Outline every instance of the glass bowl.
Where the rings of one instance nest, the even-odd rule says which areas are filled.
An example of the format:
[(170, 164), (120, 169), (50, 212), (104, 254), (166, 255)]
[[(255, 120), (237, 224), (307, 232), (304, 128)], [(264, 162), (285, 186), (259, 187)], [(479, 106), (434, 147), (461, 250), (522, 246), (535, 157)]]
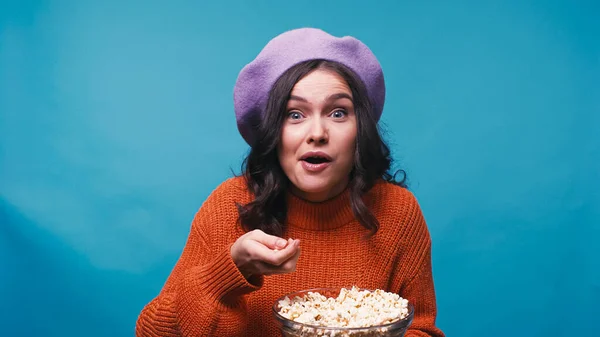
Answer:
[[(310, 292), (317, 292), (324, 296), (336, 298), (339, 294), (342, 288), (314, 288), (290, 293), (277, 299), (273, 306), (273, 312), (283, 337), (311, 337), (315, 336), (324, 337), (363, 337), (368, 336), (399, 337), (403, 337), (414, 319), (414, 306), (409, 301), (408, 306), (408, 314), (405, 318), (387, 324), (357, 328), (335, 327), (328, 327), (305, 324), (288, 319), (279, 314), (280, 308), (279, 302), (287, 297), (291, 300), (297, 296), (302, 297)], [(357, 288), (360, 290), (367, 290), (371, 291), (373, 290)]]

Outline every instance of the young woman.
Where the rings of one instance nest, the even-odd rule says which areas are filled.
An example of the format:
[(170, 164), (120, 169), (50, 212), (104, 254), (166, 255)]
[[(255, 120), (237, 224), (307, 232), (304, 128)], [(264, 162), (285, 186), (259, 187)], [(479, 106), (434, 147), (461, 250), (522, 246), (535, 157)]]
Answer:
[(409, 300), (415, 307), (414, 320), (406, 336), (445, 336), (436, 326), (436, 303), (431, 264), (431, 242), (428, 229), (416, 199), (402, 181), (396, 181), (390, 171), (390, 151), (379, 134), (377, 123), (383, 110), (385, 87), (381, 67), (372, 52), (360, 41), (351, 37), (338, 38), (318, 29), (303, 28), (285, 32), (269, 42), (256, 58), (241, 71), (235, 86), (234, 100), (239, 131), (251, 147), (241, 176), (228, 179), (213, 191), (194, 217), (188, 239), (181, 256), (159, 295), (143, 308), (136, 325), (136, 336), (280, 336), (271, 309), (277, 298), (293, 291), (321, 287), (356, 287), (394, 292)]

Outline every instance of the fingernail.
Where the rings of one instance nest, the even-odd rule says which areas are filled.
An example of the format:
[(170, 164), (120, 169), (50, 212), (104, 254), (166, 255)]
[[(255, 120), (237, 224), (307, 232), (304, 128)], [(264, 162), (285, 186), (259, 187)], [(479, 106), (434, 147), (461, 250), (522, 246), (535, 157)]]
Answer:
[(279, 240), (278, 239), (276, 245), (280, 248), (284, 248), (286, 245), (287, 243), (288, 242), (282, 239)]

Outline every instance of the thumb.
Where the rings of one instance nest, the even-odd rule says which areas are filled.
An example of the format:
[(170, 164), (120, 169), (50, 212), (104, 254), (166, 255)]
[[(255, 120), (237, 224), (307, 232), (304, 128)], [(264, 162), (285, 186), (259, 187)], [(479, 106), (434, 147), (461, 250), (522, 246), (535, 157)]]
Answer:
[(288, 241), (282, 238), (272, 235), (267, 234), (261, 231), (255, 231), (253, 238), (256, 241), (266, 246), (271, 249), (282, 249), (286, 247), (288, 243)]

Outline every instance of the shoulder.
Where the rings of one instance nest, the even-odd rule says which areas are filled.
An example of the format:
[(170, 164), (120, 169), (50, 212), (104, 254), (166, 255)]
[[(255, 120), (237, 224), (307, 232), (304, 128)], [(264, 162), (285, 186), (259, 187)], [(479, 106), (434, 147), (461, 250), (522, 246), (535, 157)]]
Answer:
[(428, 230), (422, 210), (416, 196), (408, 189), (383, 180), (379, 180), (368, 194), (368, 201), (375, 215), (380, 223), (380, 230), (387, 233), (394, 233), (397, 235), (410, 235), (415, 232), (423, 235), (427, 235)]
[(233, 177), (226, 180), (221, 183), (213, 189), (199, 207), (194, 218), (193, 224), (196, 229), (207, 234), (217, 232), (222, 233), (234, 233), (238, 220), (238, 205), (243, 205), (251, 201), (251, 194), (247, 188), (245, 179), (242, 177)]
[(227, 179), (221, 183), (212, 190), (207, 198), (203, 203), (202, 206), (209, 204), (216, 203), (222, 205), (240, 203), (246, 203), (250, 201), (251, 195), (247, 187), (245, 177), (233, 177)]
[(404, 187), (382, 180), (378, 180), (371, 190), (368, 193), (368, 197), (374, 206), (382, 206), (389, 209), (390, 208), (396, 211), (408, 211), (418, 209), (420, 212), (420, 207), (416, 197), (411, 191)]

